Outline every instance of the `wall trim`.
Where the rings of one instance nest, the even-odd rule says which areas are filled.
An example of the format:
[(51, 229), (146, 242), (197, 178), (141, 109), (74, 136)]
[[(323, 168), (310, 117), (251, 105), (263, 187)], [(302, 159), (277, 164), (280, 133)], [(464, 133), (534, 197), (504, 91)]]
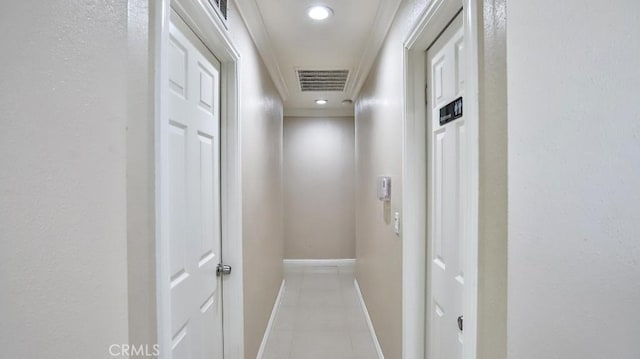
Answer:
[(255, 0), (241, 0), (243, 1), (233, 0), (238, 10), (239, 14), (244, 22), (253, 41), (284, 103), (288, 96), (288, 88), (285, 81), (276, 56), (273, 50), (274, 48), (273, 43), (266, 28), (262, 15)]
[(380, 344), (377, 338), (373, 324), (368, 311), (363, 297), (358, 283), (357, 279), (354, 279), (354, 283), (360, 304), (364, 312), (366, 321), (377, 353), (378, 359), (384, 359), (384, 355), (381, 348)]
[(285, 288), (285, 280), (282, 280), (282, 282), (271, 313), (261, 344), (258, 351), (256, 359), (262, 359), (266, 346), (274, 324), (275, 320), (282, 298)]
[(284, 259), (282, 264), (286, 267), (295, 266), (314, 266), (319, 267), (342, 266), (354, 266), (357, 259)]
[(478, 149), (478, 117), (478, 10), (476, 0), (433, 0), (404, 40), (404, 89), (405, 105), (403, 117), (403, 211), (405, 219), (403, 225), (403, 321), (403, 358), (429, 358), (428, 347), (429, 314), (427, 310), (430, 287), (426, 271), (429, 245), (425, 221), (427, 217), (427, 168), (426, 117), (426, 51), (460, 10), (464, 24), (466, 63), (465, 114), (469, 114), (469, 170), (467, 216), (467, 231), (465, 235), (467, 261), (463, 310), (465, 318), (465, 344), (463, 352), (463, 359), (475, 359), (477, 348), (477, 319), (478, 235)]

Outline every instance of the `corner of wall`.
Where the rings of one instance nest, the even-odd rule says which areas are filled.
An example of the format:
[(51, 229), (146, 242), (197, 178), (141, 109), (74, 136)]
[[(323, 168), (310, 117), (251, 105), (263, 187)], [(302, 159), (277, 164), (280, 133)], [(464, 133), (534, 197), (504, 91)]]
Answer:
[(507, 92), (506, 57), (506, 0), (479, 0), (478, 13), (479, 55), (479, 110), (480, 114), (479, 127), (479, 182), (478, 235), (478, 326), (477, 355), (478, 359), (506, 359), (507, 330), (507, 216)]
[(128, 2), (128, 17), (127, 98), (136, 100), (127, 102), (127, 223), (127, 259), (129, 343), (139, 345), (152, 345), (157, 343), (157, 323), (155, 213), (155, 89), (154, 72), (155, 52), (154, 45), (155, 17), (155, 5), (148, 0), (133, 0)]

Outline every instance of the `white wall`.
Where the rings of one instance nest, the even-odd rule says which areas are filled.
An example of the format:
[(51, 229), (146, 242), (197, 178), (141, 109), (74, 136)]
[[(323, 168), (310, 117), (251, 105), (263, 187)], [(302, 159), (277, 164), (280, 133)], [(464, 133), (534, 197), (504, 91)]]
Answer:
[(355, 258), (355, 208), (354, 194), (355, 180), (354, 157), (354, 117), (285, 117), (284, 126), (284, 180), (285, 258), (292, 259), (314, 259)]
[[(402, 241), (393, 231), (392, 212), (401, 212), (403, 191), (402, 184), (402, 121), (404, 102), (403, 65), (403, 42), (416, 21), (429, 3), (423, 0), (404, 0), (401, 5), (388, 35), (356, 102), (356, 259), (356, 275), (370, 314), (383, 351), (386, 358), (402, 358)], [(377, 178), (380, 174), (392, 176), (392, 197), (390, 203), (385, 204), (377, 199)]]
[(3, 358), (103, 358), (107, 356), (109, 344), (128, 342), (127, 314), (126, 167), (126, 61), (127, 1), (88, 1), (70, 0), (54, 2), (22, 1), (4, 2), (0, 22), (0, 124), (0, 279), (0, 345)]
[[(0, 120), (4, 128), (0, 132), (0, 206), (0, 344), (5, 358), (109, 358), (109, 345), (116, 343), (155, 344), (155, 328), (154, 145), (153, 79), (154, 41), (148, 38), (155, 14), (148, 0), (113, 0), (93, 2), (71, 0), (62, 2), (19, 1), (5, 4), (0, 21), (0, 65)], [(245, 242), (245, 356), (254, 358), (282, 279), (283, 238), (282, 229), (282, 102), (264, 67), (242, 21), (232, 3), (230, 11), (230, 34), (242, 57), (239, 66), (243, 141)]]
[(509, 123), (509, 270), (508, 350), (510, 359), (569, 358), (593, 359), (600, 358), (636, 359), (640, 357), (638, 338), (640, 331), (640, 103), (640, 1), (620, 0), (610, 2), (566, 0), (514, 1), (508, 4), (507, 23)]
[(244, 358), (255, 358), (265, 331), (283, 276), (282, 262), (284, 255), (282, 174), (283, 142), (283, 107), (282, 100), (234, 4), (230, 1), (229, 22), (231, 37), (241, 57), (239, 65), (240, 89), (240, 124), (242, 135), (241, 159), (242, 163), (243, 229), (244, 324), (245, 344)]

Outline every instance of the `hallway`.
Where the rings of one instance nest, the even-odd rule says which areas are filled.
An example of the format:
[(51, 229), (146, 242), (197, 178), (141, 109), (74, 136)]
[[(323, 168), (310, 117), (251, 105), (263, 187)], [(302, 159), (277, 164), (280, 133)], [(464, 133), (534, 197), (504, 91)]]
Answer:
[(640, 0), (589, 1), (427, 0), (181, 0), (31, 1), (4, 1), (0, 45), (0, 335), (1, 359), (552, 359), (640, 359), (640, 103)]
[(376, 349), (370, 333), (355, 283), (354, 269), (352, 264), (347, 265), (331, 266), (285, 265), (285, 285), (266, 345), (262, 359), (377, 359)]

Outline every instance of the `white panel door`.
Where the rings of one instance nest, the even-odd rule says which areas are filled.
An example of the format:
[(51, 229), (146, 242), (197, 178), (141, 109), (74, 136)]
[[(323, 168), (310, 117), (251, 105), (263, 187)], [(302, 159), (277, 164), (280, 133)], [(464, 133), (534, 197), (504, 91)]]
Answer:
[(464, 275), (465, 188), (467, 163), (466, 154), (466, 146), (468, 141), (464, 116), (448, 122), (444, 114), (441, 123), (441, 110), (464, 95), (464, 69), (462, 16), (458, 15), (441, 36), (427, 52), (428, 93), (427, 108), (430, 123), (427, 129), (429, 157), (428, 178), (428, 227), (429, 245), (428, 278), (430, 286), (428, 302), (428, 346), (429, 359), (461, 359), (464, 340), (463, 331), (459, 329), (458, 318), (463, 315)]
[(223, 351), (222, 344), (222, 281), (216, 274), (216, 266), (220, 263), (221, 247), (220, 214), (220, 162), (219, 113), (220, 63), (205, 47), (182, 21), (172, 14), (168, 51), (168, 116), (164, 125), (167, 150), (165, 162), (168, 171), (167, 192), (164, 196), (167, 202), (167, 214), (161, 221), (168, 221), (169, 260), (166, 280), (168, 284), (168, 305), (165, 306), (170, 323), (163, 336), (171, 344), (163, 346), (162, 358), (183, 359), (221, 359)]

